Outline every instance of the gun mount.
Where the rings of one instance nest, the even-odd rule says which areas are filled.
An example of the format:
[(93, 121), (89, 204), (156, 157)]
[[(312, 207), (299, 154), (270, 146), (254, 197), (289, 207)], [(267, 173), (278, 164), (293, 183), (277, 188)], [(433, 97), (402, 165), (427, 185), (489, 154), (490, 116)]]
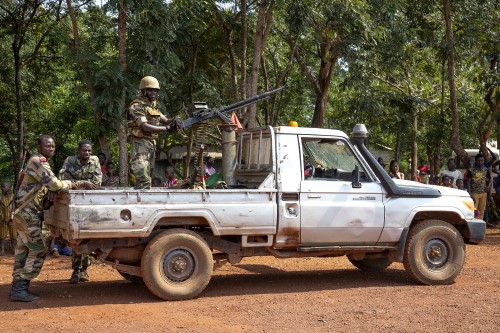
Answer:
[(289, 88), (285, 85), (276, 89), (268, 91), (250, 98), (248, 98), (226, 106), (218, 108), (208, 108), (207, 104), (202, 102), (194, 102), (194, 108), (190, 117), (182, 122), (180, 125), (180, 129), (185, 129), (190, 127), (200, 122), (216, 117), (227, 123), (231, 123), (231, 119), (226, 116), (225, 114), (262, 100), (269, 99), (273, 95), (280, 91)]

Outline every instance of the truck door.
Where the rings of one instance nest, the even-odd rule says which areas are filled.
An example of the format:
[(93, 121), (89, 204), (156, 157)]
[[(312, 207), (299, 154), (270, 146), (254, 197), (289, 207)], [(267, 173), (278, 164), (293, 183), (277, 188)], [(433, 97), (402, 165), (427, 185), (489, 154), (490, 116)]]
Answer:
[[(302, 162), (304, 173), (301, 183), (300, 198), (301, 243), (305, 245), (338, 244), (365, 245), (377, 243), (384, 226), (384, 216), (383, 193), (380, 182), (375, 181), (358, 158), (347, 141), (343, 138), (326, 138), (308, 137), (302, 136), (300, 145), (302, 150)], [(359, 168), (360, 179), (357, 185), (353, 184), (353, 176), (356, 166)]]

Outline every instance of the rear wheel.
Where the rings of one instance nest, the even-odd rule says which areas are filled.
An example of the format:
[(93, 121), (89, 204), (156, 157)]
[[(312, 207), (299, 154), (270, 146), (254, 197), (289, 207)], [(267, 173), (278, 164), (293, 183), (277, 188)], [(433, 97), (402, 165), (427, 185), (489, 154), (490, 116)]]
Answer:
[(465, 260), (465, 247), (463, 239), (460, 233), (451, 225), (443, 221), (435, 220), (429, 220), (418, 224), (411, 229), (406, 243), (403, 261), (404, 267), (411, 278), (420, 283), (429, 285), (444, 284), (451, 284), (461, 271)]
[(384, 270), (392, 264), (392, 261), (388, 259), (387, 255), (381, 255), (365, 256), (363, 259), (359, 260), (354, 259), (354, 256), (348, 255), (348, 259), (354, 266), (363, 271), (372, 272), (379, 272)]
[(184, 229), (171, 229), (159, 234), (151, 240), (144, 251), (141, 262), (141, 271), (146, 287), (155, 295), (165, 300), (180, 300), (194, 298), (203, 291), (210, 281), (213, 269), (213, 260), (212, 253), (205, 241), (197, 233)]

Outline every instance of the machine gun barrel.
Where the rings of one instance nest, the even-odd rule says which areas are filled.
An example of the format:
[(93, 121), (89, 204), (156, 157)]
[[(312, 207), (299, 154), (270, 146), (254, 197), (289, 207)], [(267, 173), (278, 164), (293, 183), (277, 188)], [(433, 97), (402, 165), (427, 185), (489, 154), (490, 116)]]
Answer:
[(227, 117), (224, 114), (241, 108), (246, 106), (268, 98), (282, 90), (289, 88), (285, 85), (276, 89), (268, 91), (250, 98), (245, 99), (229, 105), (219, 108), (210, 109), (206, 108), (198, 109), (193, 112), (191, 117), (185, 120), (180, 124), (180, 128), (185, 129), (205, 120), (210, 119), (214, 117), (217, 117), (228, 124), (232, 121)]
[(237, 102), (221, 108), (216, 110), (223, 114), (232, 111), (239, 109), (246, 106), (257, 102), (261, 100), (268, 99), (273, 95), (277, 93), (282, 90), (286, 89), (289, 87), (286, 85), (283, 86), (273, 90), (268, 91), (250, 98)]

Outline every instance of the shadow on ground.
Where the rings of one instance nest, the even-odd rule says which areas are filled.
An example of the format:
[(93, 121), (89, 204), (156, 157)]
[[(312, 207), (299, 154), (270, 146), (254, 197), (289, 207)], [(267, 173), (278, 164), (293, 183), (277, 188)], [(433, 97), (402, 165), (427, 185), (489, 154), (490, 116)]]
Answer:
[[(381, 273), (373, 273), (363, 272), (356, 269), (299, 271), (291, 272), (286, 272), (261, 265), (238, 265), (238, 267), (253, 273), (239, 274), (215, 275), (199, 298), (247, 295), (296, 293), (327, 290), (379, 287), (410, 286), (414, 285), (408, 278), (403, 269), (389, 269)], [(73, 285), (68, 284), (67, 280), (52, 280), (48, 281), (33, 281), (31, 290), (39, 294), (41, 299), (31, 303), (11, 302), (8, 297), (11, 285), (4, 284), (0, 285), (0, 311), (10, 311), (22, 309), (49, 308), (59, 308), (79, 306), (91, 306), (109, 304), (152, 303), (163, 301), (150, 294), (145, 285), (122, 280), (104, 281), (95, 281)]]

